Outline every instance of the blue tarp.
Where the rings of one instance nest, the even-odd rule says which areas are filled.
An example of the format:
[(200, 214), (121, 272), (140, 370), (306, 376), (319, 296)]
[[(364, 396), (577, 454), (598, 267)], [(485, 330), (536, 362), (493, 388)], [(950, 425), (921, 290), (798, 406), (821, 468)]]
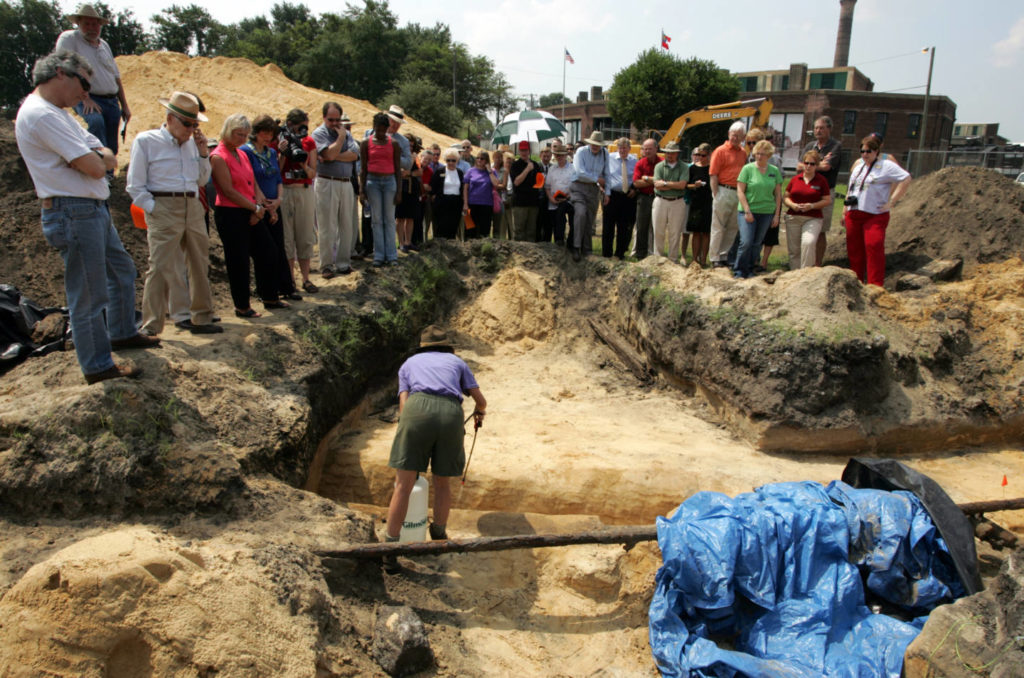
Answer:
[[(900, 676), (905, 649), (922, 627), (925, 613), (964, 594), (946, 546), (919, 500), (912, 493), (853, 488), (839, 480), (826, 487), (812, 482), (770, 484), (734, 498), (710, 491), (696, 494), (681, 505), (671, 518), (657, 518), (658, 541), (663, 557), (649, 614), (650, 642), (658, 668), (664, 676), (841, 677)], [(903, 610), (912, 623), (872, 612), (865, 602), (865, 590)]]

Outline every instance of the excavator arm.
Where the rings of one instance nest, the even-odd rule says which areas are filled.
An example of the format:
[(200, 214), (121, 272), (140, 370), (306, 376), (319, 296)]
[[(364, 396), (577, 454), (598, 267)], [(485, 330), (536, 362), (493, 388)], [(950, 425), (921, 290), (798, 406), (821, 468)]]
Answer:
[(662, 149), (671, 141), (680, 142), (683, 134), (687, 129), (707, 123), (741, 119), (753, 116), (753, 125), (762, 128), (767, 127), (773, 106), (771, 98), (759, 98), (703, 107), (693, 110), (677, 118), (661, 139), (659, 145)]

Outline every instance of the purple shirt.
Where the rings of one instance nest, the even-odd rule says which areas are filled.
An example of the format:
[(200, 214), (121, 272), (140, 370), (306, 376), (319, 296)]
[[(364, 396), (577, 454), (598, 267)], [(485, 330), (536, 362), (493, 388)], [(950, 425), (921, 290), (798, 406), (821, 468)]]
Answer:
[(464, 183), (469, 185), (468, 196), (468, 204), (473, 205), (482, 205), (493, 206), (493, 185), (491, 181), (491, 174), (487, 171), (474, 167), (464, 174)]
[(435, 351), (428, 351), (414, 355), (403, 363), (398, 372), (399, 382), (399, 393), (405, 392), (412, 393), (422, 392), (434, 395), (456, 398), (461, 404), (464, 394), (478, 385), (468, 365), (461, 359), (451, 353)]

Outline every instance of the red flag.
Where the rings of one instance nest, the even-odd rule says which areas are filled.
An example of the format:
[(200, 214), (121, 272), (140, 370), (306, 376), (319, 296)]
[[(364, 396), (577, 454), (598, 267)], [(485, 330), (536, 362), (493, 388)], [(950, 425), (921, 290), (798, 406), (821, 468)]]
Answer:
[(669, 44), (671, 41), (671, 37), (667, 36), (662, 30), (661, 37), (661, 47), (667, 50), (669, 49)]
[(1007, 477), (1005, 474), (1002, 479), (1002, 481), (1001, 485), (1004, 487), (1008, 485), (1008, 482)]

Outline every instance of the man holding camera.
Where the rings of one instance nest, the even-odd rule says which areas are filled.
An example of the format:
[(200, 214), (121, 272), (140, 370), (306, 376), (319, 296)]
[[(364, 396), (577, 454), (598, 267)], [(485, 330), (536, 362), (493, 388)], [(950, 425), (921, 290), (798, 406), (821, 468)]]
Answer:
[(284, 226), (285, 254), (292, 266), (297, 262), (302, 278), (302, 289), (309, 293), (315, 293), (319, 288), (309, 280), (311, 258), (316, 237), (316, 202), (312, 185), (317, 165), (316, 144), (307, 133), (309, 121), (308, 116), (303, 110), (297, 108), (289, 111), (279, 136), (278, 152), (282, 163), (282, 182), (283, 186), (281, 215)]
[(327, 280), (338, 274), (345, 275), (351, 273), (351, 258), (353, 242), (355, 192), (352, 183), (356, 178), (356, 162), (359, 158), (359, 148), (349, 131), (344, 128), (342, 106), (335, 102), (326, 102), (322, 108), (323, 122), (311, 135), (316, 147), (317, 157), (316, 177), (314, 187), (316, 198), (316, 213), (320, 239), (320, 258), (321, 276)]
[[(802, 151), (801, 156), (812, 150), (818, 152), (822, 159), (818, 165), (817, 170), (827, 181), (831, 192), (832, 200), (826, 207), (822, 208), (823, 224), (817, 241), (815, 263), (817, 267), (821, 267), (827, 244), (826, 234), (831, 226), (836, 184), (840, 170), (841, 152), (841, 145), (840, 141), (831, 137), (833, 123), (830, 117), (822, 116), (815, 120), (813, 132), (816, 140), (806, 145)], [(802, 172), (802, 164), (798, 164), (797, 171)]]

